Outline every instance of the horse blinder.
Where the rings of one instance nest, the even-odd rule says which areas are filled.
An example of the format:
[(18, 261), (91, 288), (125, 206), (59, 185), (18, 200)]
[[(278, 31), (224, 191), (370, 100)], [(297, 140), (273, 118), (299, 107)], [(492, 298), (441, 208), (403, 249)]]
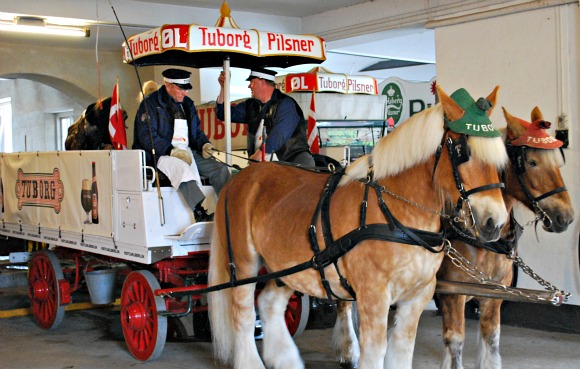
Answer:
[(507, 146), (508, 153), (512, 160), (512, 164), (514, 165), (515, 174), (520, 175), (526, 172), (525, 163), (526, 165), (526, 159), (525, 146), (514, 147), (513, 145), (509, 144)]
[(458, 139), (452, 140), (450, 149), (452, 152), (452, 160), (458, 165), (465, 163), (469, 160), (471, 154), (469, 146), (467, 142), (467, 135), (461, 135)]

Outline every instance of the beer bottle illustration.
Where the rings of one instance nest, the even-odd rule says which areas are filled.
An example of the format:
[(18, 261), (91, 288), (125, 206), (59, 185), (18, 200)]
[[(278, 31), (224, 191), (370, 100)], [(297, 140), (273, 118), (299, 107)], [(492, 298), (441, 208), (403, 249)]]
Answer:
[(94, 224), (98, 224), (99, 222), (98, 211), (98, 191), (97, 184), (96, 171), (95, 162), (92, 162), (92, 184), (91, 188), (92, 210), (92, 223)]

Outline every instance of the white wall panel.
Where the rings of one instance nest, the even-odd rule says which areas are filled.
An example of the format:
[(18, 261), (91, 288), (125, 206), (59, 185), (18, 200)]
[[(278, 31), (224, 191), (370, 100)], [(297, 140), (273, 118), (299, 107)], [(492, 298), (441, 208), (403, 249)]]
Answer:
[[(523, 12), (499, 17), (442, 27), (435, 29), (437, 72), (437, 82), (446, 92), (451, 93), (457, 88), (464, 87), (476, 98), (487, 95), (495, 85), (500, 85), (499, 106), (505, 106), (511, 114), (528, 120), (532, 108), (537, 105), (543, 111), (545, 119), (551, 121), (555, 129), (559, 114), (566, 114), (569, 118), (571, 148), (566, 149), (567, 163), (562, 172), (571, 196), (577, 217), (565, 233), (559, 234), (546, 233), (539, 227), (537, 240), (532, 226), (527, 227), (520, 244), (520, 255), (539, 274), (557, 286), (573, 293), (571, 304), (580, 305), (580, 278), (578, 249), (580, 206), (580, 135), (578, 124), (580, 95), (579, 60), (580, 11), (577, 4), (567, 5)], [(520, 273), (518, 287), (541, 288), (534, 281)], [(491, 118), (499, 128), (506, 124), (500, 109), (496, 109)], [(530, 219), (530, 214), (518, 212), (519, 221), (525, 222)]]

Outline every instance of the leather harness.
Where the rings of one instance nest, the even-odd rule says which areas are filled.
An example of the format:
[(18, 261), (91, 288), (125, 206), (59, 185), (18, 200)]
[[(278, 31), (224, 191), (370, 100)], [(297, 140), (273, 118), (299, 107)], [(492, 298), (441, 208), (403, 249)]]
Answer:
[[(330, 174), (312, 218), (308, 233), (314, 256), (309, 260), (289, 268), (259, 276), (238, 280), (236, 276), (236, 269), (233, 251), (231, 246), (230, 223), (228, 210), (229, 185), (225, 199), (225, 220), (230, 272), (230, 282), (210, 287), (211, 291), (229, 287), (281, 278), (311, 268), (317, 270), (321, 277), (328, 299), (342, 299), (333, 292), (323, 270), (332, 264), (336, 269), (342, 286), (356, 299), (355, 293), (340, 272), (337, 261), (361, 242), (367, 240), (380, 240), (420, 246), (434, 253), (442, 252), (445, 248), (435, 249), (444, 243), (446, 238), (444, 232), (430, 232), (406, 227), (395, 218), (386, 205), (382, 197), (383, 188), (372, 179), (372, 163), (369, 163), (369, 174), (367, 179), (361, 180), (365, 185), (365, 192), (360, 211), (360, 222), (359, 227), (336, 240), (333, 239), (330, 223), (330, 201), (342, 177), (345, 173), (344, 170)], [(447, 145), (449, 157), (452, 164), (454, 180), (460, 195), (457, 208), (461, 208), (463, 202), (467, 201), (470, 194), (491, 189), (504, 187), (503, 183), (487, 184), (465, 192), (458, 169), (459, 165), (469, 160), (469, 152), (465, 136), (461, 136), (458, 140), (451, 140), (446, 129), (437, 152), (436, 161), (433, 170), (434, 175), (444, 143)], [(366, 224), (366, 214), (368, 195), (371, 188), (375, 191), (378, 199), (378, 204), (388, 223), (374, 224)], [(325, 249), (320, 249), (316, 235), (316, 224), (319, 216), (321, 220)]]

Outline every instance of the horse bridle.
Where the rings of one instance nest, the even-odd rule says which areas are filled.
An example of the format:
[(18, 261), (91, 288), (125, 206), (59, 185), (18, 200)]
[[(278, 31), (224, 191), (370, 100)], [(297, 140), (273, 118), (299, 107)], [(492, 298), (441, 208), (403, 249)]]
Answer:
[[(526, 171), (525, 163), (526, 161), (526, 152), (527, 146), (514, 146), (509, 143), (508, 142), (507, 147), (508, 154), (513, 164), (517, 179), (523, 192), (528, 200), (531, 204), (537, 220), (541, 220), (544, 229), (549, 229), (552, 225), (552, 221), (548, 214), (543, 210), (539, 203), (542, 200), (556, 194), (567, 191), (567, 186), (561, 186), (538, 196), (534, 197), (529, 189), (525, 184), (523, 177), (523, 175)], [(560, 150), (565, 161), (564, 151), (560, 147)]]
[(459, 171), (459, 166), (470, 160), (470, 150), (467, 141), (467, 135), (463, 134), (455, 140), (450, 137), (448, 128), (443, 136), (440, 144), (437, 149), (435, 161), (432, 174), (433, 179), (445, 143), (452, 167), (454, 180), (458, 191), (460, 192), (460, 196), (457, 201), (453, 214), (459, 214), (462, 209), (467, 208), (466, 213), (468, 219), (464, 220), (457, 216), (451, 218), (451, 222), (464, 222), (466, 228), (476, 228), (476, 224), (475, 215), (471, 207), (469, 196), (475, 193), (498, 188), (501, 189), (506, 187), (503, 182), (489, 184), (473, 188), (466, 192)]

